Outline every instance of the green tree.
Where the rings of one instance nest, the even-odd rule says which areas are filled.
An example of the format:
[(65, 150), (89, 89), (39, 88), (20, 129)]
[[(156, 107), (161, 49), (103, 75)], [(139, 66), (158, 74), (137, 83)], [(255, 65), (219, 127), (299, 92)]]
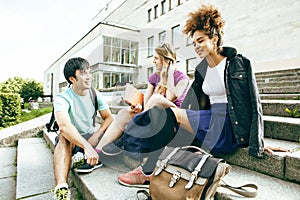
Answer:
[(20, 77), (13, 77), (15, 78), (10, 78), (6, 81), (0, 84), (0, 92), (5, 93), (16, 93), (20, 94), (22, 88), (25, 81)]
[(25, 80), (25, 83), (24, 83), (20, 93), (22, 98), (24, 98), (25, 101), (28, 101), (29, 98), (32, 97), (32, 99), (36, 100), (44, 95), (43, 90), (43, 84), (34, 80)]

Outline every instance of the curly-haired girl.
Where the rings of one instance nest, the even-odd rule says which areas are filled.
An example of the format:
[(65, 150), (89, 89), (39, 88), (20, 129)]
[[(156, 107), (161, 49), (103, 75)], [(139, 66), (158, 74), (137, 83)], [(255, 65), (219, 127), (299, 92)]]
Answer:
[[(262, 158), (264, 150), (262, 108), (254, 74), (249, 60), (243, 56), (237, 53), (236, 49), (229, 47), (222, 47), (224, 21), (219, 10), (215, 7), (211, 5), (203, 5), (197, 11), (190, 13), (183, 32), (192, 38), (196, 54), (203, 59), (196, 68), (195, 73), (195, 79), (182, 105), (182, 108), (171, 107), (174, 116), (168, 118), (167, 121), (175, 116), (177, 122), (181, 128), (195, 135), (195, 141), (185, 139), (186, 145), (193, 144), (201, 147), (212, 154), (230, 154), (240, 147), (245, 147), (249, 146), (249, 155)], [(149, 157), (148, 162), (128, 173), (119, 175), (119, 182), (127, 186), (138, 185), (145, 185), (152, 177), (151, 173), (155, 166), (155, 159)], [(271, 147), (267, 150), (271, 151)]]

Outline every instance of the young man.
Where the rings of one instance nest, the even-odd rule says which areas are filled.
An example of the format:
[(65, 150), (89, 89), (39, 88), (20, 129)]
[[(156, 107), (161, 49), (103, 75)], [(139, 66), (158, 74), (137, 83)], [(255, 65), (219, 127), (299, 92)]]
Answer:
[[(60, 133), (58, 137), (54, 153), (54, 171), (56, 184), (55, 191), (56, 199), (70, 199), (70, 193), (68, 189), (67, 178), (72, 159), (72, 167), (75, 167), (73, 162), (80, 157), (79, 160), (84, 160), (84, 164), (73, 170), (80, 172), (90, 172), (94, 169), (98, 168), (102, 166), (97, 153), (94, 149), (102, 135), (113, 120), (113, 117), (102, 95), (96, 90), (97, 103), (93, 103), (93, 96), (91, 88), (91, 76), (89, 63), (84, 58), (73, 58), (68, 60), (64, 68), (64, 75), (70, 86), (67, 90), (57, 95), (54, 101), (55, 118), (59, 127)], [(98, 110), (103, 120), (101, 125), (95, 132), (93, 124), (93, 120), (95, 112), (95, 104), (98, 104)]]

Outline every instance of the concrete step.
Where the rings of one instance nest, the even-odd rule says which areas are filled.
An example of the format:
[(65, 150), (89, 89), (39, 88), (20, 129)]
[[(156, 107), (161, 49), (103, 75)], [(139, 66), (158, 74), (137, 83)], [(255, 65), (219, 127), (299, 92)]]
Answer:
[(300, 93), (300, 87), (290, 86), (286, 86), (284, 87), (269, 87), (259, 88), (259, 93), (262, 94), (296, 94)]
[[(73, 171), (70, 171), (70, 178), (77, 187), (82, 195), (83, 199), (96, 200), (108, 200), (112, 199), (121, 200), (135, 200), (136, 198), (135, 194), (140, 188), (125, 187), (119, 184), (117, 178), (119, 174), (127, 172), (132, 169), (125, 165), (121, 156), (114, 157), (101, 157), (104, 164), (102, 168), (97, 169), (90, 173), (86, 174), (79, 174)], [(229, 184), (234, 185), (238, 184), (239, 185), (249, 183), (255, 183), (259, 188), (257, 197), (252, 199), (258, 200), (273, 199), (273, 200), (290, 199), (288, 200), (298, 199), (300, 192), (300, 184), (290, 182), (266, 175), (231, 164), (232, 168), (229, 174), (223, 179)], [(230, 191), (223, 188), (218, 188), (217, 199), (222, 200), (234, 200), (243, 198), (238, 195), (233, 193)], [(267, 167), (271, 170), (273, 170), (273, 162), (268, 163), (272, 167)], [(244, 158), (244, 163), (249, 161)], [(278, 159), (277, 154), (274, 160)], [(261, 161), (267, 163), (265, 159)]]
[[(264, 158), (256, 158), (248, 156), (248, 148), (239, 149), (235, 154), (231, 155), (219, 155), (223, 158), (229, 162), (235, 165), (244, 167), (264, 173), (268, 175), (274, 176), (281, 179), (286, 179), (294, 181), (300, 183), (300, 171), (298, 170), (300, 167), (300, 157), (299, 153), (300, 147), (300, 142), (291, 142), (283, 140), (278, 140), (269, 138), (265, 138), (265, 146), (278, 146), (290, 149), (295, 151), (286, 153), (280, 152), (276, 152), (272, 155), (265, 152)], [(122, 157), (122, 161), (127, 167), (132, 168), (137, 165), (137, 162), (130, 158), (126, 157)], [(50, 134), (45, 131), (44, 136), (45, 138), (49, 137), (50, 138), (54, 136), (52, 132)], [(46, 139), (47, 141), (51, 141), (53, 139)]]
[(290, 80), (285, 80), (281, 81), (277, 80), (267, 82), (263, 82), (257, 83), (258, 87), (258, 88), (262, 89), (260, 88), (273, 87), (283, 87), (283, 88), (287, 86), (291, 86), (298, 87), (300, 86), (300, 80), (288, 79)]
[(223, 158), (227, 161), (232, 164), (262, 173), (271, 176), (276, 177), (283, 180), (289, 180), (293, 182), (300, 183), (300, 144), (296, 142), (292, 142), (267, 138), (265, 138), (265, 146), (279, 146), (285, 148), (291, 149), (293, 152), (274, 152), (273, 154), (265, 153), (263, 158), (257, 158), (248, 156), (248, 148), (239, 149), (232, 155), (223, 155), (217, 156)]
[[(141, 188), (126, 187), (119, 184), (117, 178), (119, 174), (126, 172), (130, 170), (116, 159), (111, 159), (104, 161), (105, 165), (101, 168), (95, 170), (91, 173), (87, 174), (78, 174), (72, 171), (71, 175), (75, 181), (75, 183), (81, 191), (81, 193), (84, 199), (111, 200), (111, 199), (118, 200), (135, 200), (136, 198), (135, 194)], [(300, 185), (258, 173), (247, 169), (232, 165), (232, 168), (230, 172), (224, 179), (227, 183), (232, 185), (252, 183), (256, 184), (259, 188), (257, 197), (252, 199), (259, 200), (271, 199), (275, 200), (284, 199), (295, 200), (299, 197), (300, 191)], [(216, 196), (220, 200), (229, 200), (242, 199), (239, 195), (235, 194), (230, 191), (220, 187)]]
[(287, 112), (284, 110), (287, 108), (291, 110), (297, 109), (299, 112), (300, 115), (300, 100), (269, 100), (263, 99), (265, 100), (261, 100), (263, 110), (263, 114), (265, 115), (278, 116), (287, 117), (291, 117), (291, 115)]
[[(300, 185), (286, 181), (273, 177), (266, 175), (247, 169), (233, 165), (231, 164), (232, 168), (228, 175), (225, 176), (223, 180), (228, 184), (237, 186), (249, 183), (255, 183), (258, 187), (258, 192), (256, 197), (250, 199), (257, 200), (265, 200), (269, 199), (276, 200), (299, 200), (300, 194)], [(248, 198), (242, 197), (226, 189), (219, 186), (217, 195), (218, 199), (230, 199), (237, 200), (246, 199)]]
[(30, 138), (28, 139), (20, 139), (18, 143), (17, 171), (17, 178), (16, 199), (53, 199), (53, 195), (50, 190), (54, 188), (53, 158), (53, 156), (50, 150), (47, 146), (43, 138)]
[(284, 75), (280, 76), (270, 76), (260, 77), (256, 78), (256, 81), (258, 85), (262, 84), (263, 83), (270, 83), (283, 82), (287, 82), (299, 80), (299, 75), (293, 75), (285, 76), (287, 75)]
[(264, 123), (264, 131), (265, 137), (267, 137), (285, 140), (299, 142), (300, 140), (300, 118), (283, 117), (275, 116), (268, 116), (264, 115), (263, 117)]
[(288, 76), (286, 77), (295, 76), (299, 76), (300, 74), (300, 68), (295, 68), (295, 69), (279, 70), (263, 72), (259, 72), (255, 73), (256, 78), (258, 79), (262, 78), (275, 77), (283, 77)]
[(266, 94), (260, 93), (260, 98), (263, 100), (300, 100), (300, 93), (290, 94), (282, 94), (278, 93), (274, 94)]
[(0, 190), (0, 194), (1, 200), (11, 200), (16, 198), (16, 189), (15, 191), (16, 185), (16, 148), (14, 147), (7, 147), (5, 148), (0, 148), (0, 156), (1, 160), (0, 165), (1, 170), (0, 171), (0, 186), (1, 184)]

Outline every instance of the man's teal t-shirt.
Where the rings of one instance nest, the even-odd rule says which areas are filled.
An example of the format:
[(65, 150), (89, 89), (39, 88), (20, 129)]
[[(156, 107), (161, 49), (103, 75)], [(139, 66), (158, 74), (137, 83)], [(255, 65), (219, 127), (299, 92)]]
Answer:
[[(86, 96), (81, 96), (75, 93), (71, 86), (63, 92), (59, 93), (55, 98), (54, 103), (54, 112), (63, 111), (67, 111), (69, 114), (72, 123), (77, 129), (81, 135), (90, 134), (94, 133), (93, 121), (93, 117), (95, 109), (92, 100), (90, 92), (87, 92)], [(98, 109), (99, 111), (108, 109), (108, 106), (104, 99), (103, 95), (98, 91), (96, 91), (97, 98), (98, 104)]]

